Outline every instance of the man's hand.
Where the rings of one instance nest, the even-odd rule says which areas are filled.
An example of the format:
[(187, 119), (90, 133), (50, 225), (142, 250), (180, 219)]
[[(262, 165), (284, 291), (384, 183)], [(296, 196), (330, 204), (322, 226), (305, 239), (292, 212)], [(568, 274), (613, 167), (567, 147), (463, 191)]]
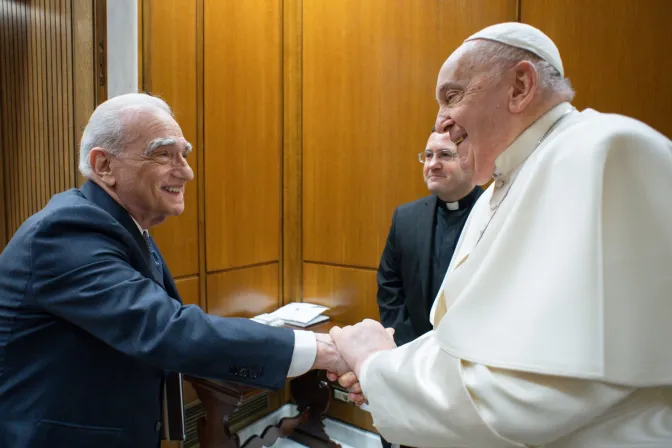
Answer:
[(327, 376), (332, 381), (338, 380), (339, 384), (344, 387), (349, 391), (349, 399), (353, 402), (358, 406), (361, 406), (363, 404), (368, 404), (368, 400), (366, 398), (363, 394), (360, 383), (359, 383), (358, 379), (353, 372), (349, 372), (337, 378), (336, 376), (328, 373)]
[(349, 372), (351, 369), (342, 358), (333, 341), (330, 335), (324, 334), (316, 333), (317, 351), (316, 358), (311, 370), (325, 370), (336, 374), (339, 376)]
[[(359, 382), (357, 376), (353, 371), (359, 373), (360, 363), (357, 368), (344, 374), (338, 374), (329, 370), (327, 376), (330, 381), (334, 381), (338, 380), (339, 384), (344, 387), (349, 391), (349, 399), (358, 406), (369, 402), (364, 396)], [(391, 349), (396, 347), (393, 337), (394, 333), (394, 328), (388, 328), (383, 330), (389, 337), (385, 337), (378, 334), (378, 337), (382, 345), (375, 348), (363, 359), (365, 359), (371, 354), (377, 351)], [(369, 320), (365, 321), (352, 327), (349, 326), (342, 329), (338, 327), (331, 328), (336, 330), (339, 340), (345, 334), (345, 338), (356, 327), (369, 326), (383, 328), (379, 323)], [(359, 332), (359, 329), (355, 331)]]
[(352, 367), (352, 371), (358, 378), (363, 362), (371, 355), (380, 351), (390, 350), (396, 348), (396, 344), (393, 339), (394, 329), (385, 329), (379, 322), (369, 319), (365, 320), (353, 326), (347, 326), (341, 329), (340, 327), (333, 327), (329, 333), (342, 357), (348, 365)]

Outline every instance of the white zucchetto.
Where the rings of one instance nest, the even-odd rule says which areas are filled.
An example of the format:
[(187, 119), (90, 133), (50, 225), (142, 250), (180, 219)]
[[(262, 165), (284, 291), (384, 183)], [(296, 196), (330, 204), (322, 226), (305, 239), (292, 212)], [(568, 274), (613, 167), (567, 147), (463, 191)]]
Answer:
[(514, 47), (529, 51), (549, 63), (564, 77), (564, 71), (562, 62), (559, 51), (555, 44), (546, 34), (534, 27), (523, 23), (513, 22), (507, 22), (489, 26), (467, 38), (464, 42), (479, 39), (483, 39), (497, 42)]

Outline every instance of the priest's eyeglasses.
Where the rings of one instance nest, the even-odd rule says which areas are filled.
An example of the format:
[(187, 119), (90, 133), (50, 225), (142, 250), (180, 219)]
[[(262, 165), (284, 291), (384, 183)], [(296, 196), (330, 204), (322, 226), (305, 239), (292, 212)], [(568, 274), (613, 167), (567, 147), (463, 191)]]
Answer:
[(435, 152), (429, 150), (422, 152), (418, 153), (418, 159), (421, 164), (430, 163), (434, 160), (434, 157), (438, 157), (438, 160), (442, 162), (447, 162), (452, 161), (458, 158), (458, 154), (456, 152), (449, 150), (440, 150)]

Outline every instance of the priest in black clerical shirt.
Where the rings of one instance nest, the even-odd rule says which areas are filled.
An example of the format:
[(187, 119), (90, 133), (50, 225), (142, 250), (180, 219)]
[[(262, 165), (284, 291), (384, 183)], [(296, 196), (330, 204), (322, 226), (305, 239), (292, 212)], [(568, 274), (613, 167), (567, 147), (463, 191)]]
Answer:
[[(441, 134), (431, 132), (426, 150), (417, 155), (423, 166), (423, 175), (428, 188), (432, 195), (400, 206), (395, 210), (386, 244), (377, 273), (378, 290), (377, 297), (382, 325), (395, 328), (394, 338), (397, 345), (403, 345), (433, 329), (428, 317), (433, 303), (440, 288), (466, 220), (482, 189), (473, 185), (471, 174), (463, 171), (449, 133)], [(383, 448), (392, 446), (382, 438)]]
[(463, 171), (449, 135), (432, 133), (429, 138), (426, 150), (418, 155), (423, 167), (423, 177), (432, 195), (400, 206), (395, 210), (390, 230), (377, 274), (378, 288), (377, 298), (382, 325), (395, 328), (395, 340), (398, 345), (406, 344), (432, 329), (429, 319), (431, 307), (445, 275), (461, 233), (471, 209), (482, 192), (481, 188), (473, 186), (471, 174)]

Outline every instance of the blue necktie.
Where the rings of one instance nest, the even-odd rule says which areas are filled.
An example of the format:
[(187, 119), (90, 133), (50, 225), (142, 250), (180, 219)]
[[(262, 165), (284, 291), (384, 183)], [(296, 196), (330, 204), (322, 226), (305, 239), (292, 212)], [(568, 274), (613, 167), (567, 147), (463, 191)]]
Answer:
[(161, 278), (163, 275), (163, 273), (161, 260), (154, 244), (153, 240), (146, 229), (143, 233), (143, 236), (147, 245), (149, 252), (157, 270)]

